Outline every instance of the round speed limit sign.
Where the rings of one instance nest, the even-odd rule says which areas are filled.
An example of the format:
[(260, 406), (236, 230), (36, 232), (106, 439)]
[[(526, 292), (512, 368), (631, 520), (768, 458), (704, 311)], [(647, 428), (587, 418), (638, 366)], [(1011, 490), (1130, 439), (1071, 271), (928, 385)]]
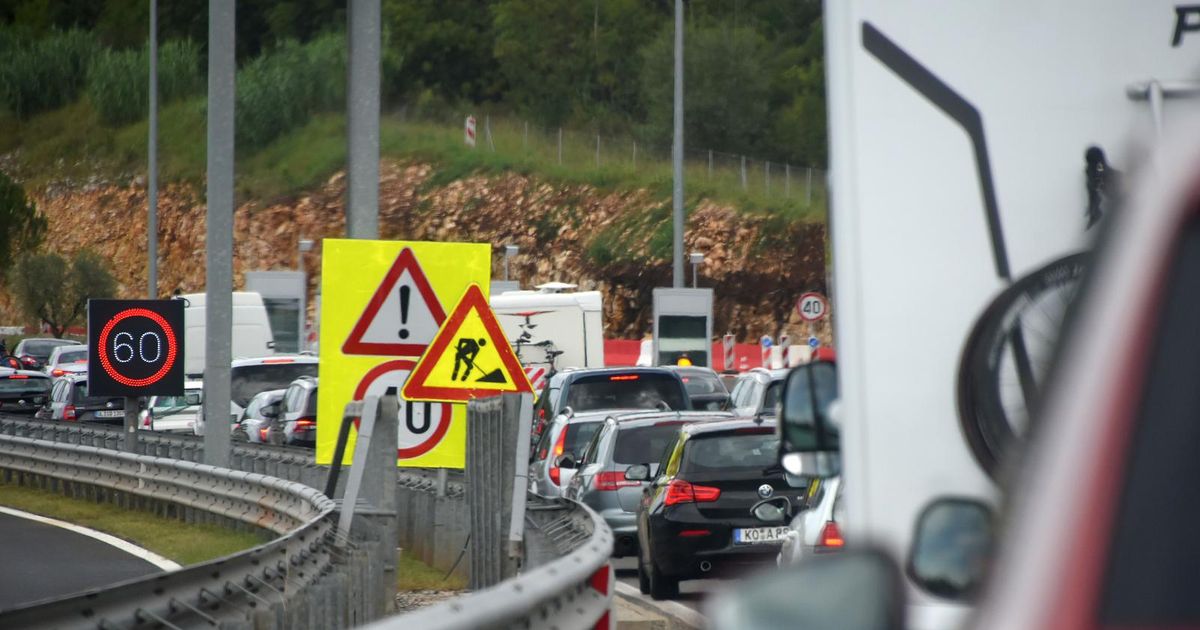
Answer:
[(798, 313), (802, 320), (807, 321), (816, 321), (826, 318), (829, 308), (828, 302), (824, 295), (813, 292), (809, 292), (802, 295), (797, 301), (796, 307)]

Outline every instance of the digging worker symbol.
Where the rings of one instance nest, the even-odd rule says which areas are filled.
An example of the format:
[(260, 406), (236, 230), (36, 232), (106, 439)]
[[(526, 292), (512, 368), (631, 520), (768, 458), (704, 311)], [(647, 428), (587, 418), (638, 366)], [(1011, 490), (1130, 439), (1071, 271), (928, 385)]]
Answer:
[[(461, 338), (457, 341), (454, 365), (452, 372), (452, 381), (458, 380), (467, 381), (468, 377), (472, 370), (476, 368), (475, 360), (479, 353), (481, 348), (487, 344), (486, 340), (482, 338), (478, 339)], [(461, 379), (458, 377), (460, 366), (463, 368)]]

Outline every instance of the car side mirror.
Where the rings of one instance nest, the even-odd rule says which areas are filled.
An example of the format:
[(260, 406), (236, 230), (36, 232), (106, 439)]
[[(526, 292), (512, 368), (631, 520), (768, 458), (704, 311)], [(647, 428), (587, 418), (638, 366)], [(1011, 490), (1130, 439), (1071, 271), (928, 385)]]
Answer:
[(650, 478), (649, 466), (645, 464), (637, 464), (631, 466), (624, 471), (624, 479), (632, 481), (648, 481)]
[(789, 473), (828, 477), (840, 473), (840, 431), (831, 414), (831, 409), (838, 397), (838, 385), (836, 367), (833, 363), (818, 361), (793, 368), (785, 379), (780, 401), (780, 412), (777, 419), (780, 437), (780, 462)]
[(710, 627), (716, 630), (795, 628), (854, 628), (860, 630), (904, 630), (905, 603), (902, 577), (896, 562), (884, 552), (875, 549), (859, 548), (832, 555), (815, 555), (801, 563), (745, 580), (739, 587), (715, 598), (709, 609)]
[(554, 462), (555, 466), (560, 468), (573, 469), (577, 468), (577, 461), (572, 453), (567, 452), (557, 457)]
[(906, 568), (906, 572), (912, 581), (927, 592), (947, 599), (970, 600), (979, 590), (991, 557), (995, 540), (994, 519), (990, 506), (973, 499), (951, 497), (936, 499), (922, 511), (918, 519)]
[(775, 497), (757, 502), (750, 510), (750, 513), (757, 519), (765, 523), (774, 524), (780, 524), (788, 521), (792, 515), (792, 511), (790, 501), (785, 497)]

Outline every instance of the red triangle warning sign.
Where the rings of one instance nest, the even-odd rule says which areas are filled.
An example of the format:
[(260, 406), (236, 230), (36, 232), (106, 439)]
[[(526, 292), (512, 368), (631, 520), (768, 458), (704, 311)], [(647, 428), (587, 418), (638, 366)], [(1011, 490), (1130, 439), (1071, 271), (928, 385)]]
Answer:
[(402, 389), (402, 396), (408, 400), (458, 402), (510, 392), (533, 392), (528, 378), (479, 286), (471, 284), (416, 365)]
[(444, 310), (411, 248), (406, 247), (400, 253), (366, 306), (342, 347), (342, 353), (350, 355), (419, 356), (424, 352), (446, 318)]

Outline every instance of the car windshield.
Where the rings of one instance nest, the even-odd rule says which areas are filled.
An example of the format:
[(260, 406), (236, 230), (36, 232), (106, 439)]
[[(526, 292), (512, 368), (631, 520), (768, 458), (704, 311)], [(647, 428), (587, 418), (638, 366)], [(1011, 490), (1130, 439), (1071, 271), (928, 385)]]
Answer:
[(577, 412), (602, 409), (656, 409), (664, 401), (671, 410), (688, 409), (675, 375), (652, 373), (606, 373), (593, 376), (580, 377), (571, 384), (568, 392), (566, 405)]
[(88, 356), (87, 350), (78, 350), (60, 353), (56, 360), (56, 364), (65, 364), (69, 363), (82, 362), (87, 360)]
[(103, 406), (112, 402), (112, 407), (123, 409), (124, 403), (123, 399), (118, 397), (89, 396), (87, 393), (87, 385), (86, 381), (79, 381), (74, 384), (74, 390), (73, 403), (77, 406)]
[(25, 342), (22, 348), (22, 352), (43, 362), (47, 360), (54, 348), (65, 345), (72, 345), (76, 342), (65, 340), (31, 340)]
[(679, 433), (680, 422), (666, 422), (648, 426), (619, 429), (613, 454), (613, 461), (618, 464), (646, 464), (658, 462), (667, 446), (675, 442)]
[(723, 394), (728, 393), (724, 385), (716, 375), (712, 373), (701, 371), (687, 371), (680, 374), (685, 386), (687, 393), (691, 396), (700, 395)]
[(16, 396), (44, 395), (48, 394), (51, 387), (51, 380), (47, 378), (25, 377), (11, 377), (9, 378), (0, 378), (0, 394), (7, 397)]
[(185, 392), (184, 396), (160, 396), (155, 399), (154, 408), (180, 408), (200, 405), (202, 401), (200, 392), (195, 390)]
[(240, 407), (245, 407), (253, 396), (266, 390), (281, 389), (286, 388), (292, 381), (302, 376), (317, 376), (318, 363), (274, 363), (249, 365), (232, 368), (231, 400)]
[(681, 469), (681, 473), (710, 472), (721, 470), (760, 470), (776, 465), (778, 456), (779, 437), (772, 431), (749, 428), (740, 430), (746, 432), (726, 432), (693, 436), (685, 445), (683, 463)]

